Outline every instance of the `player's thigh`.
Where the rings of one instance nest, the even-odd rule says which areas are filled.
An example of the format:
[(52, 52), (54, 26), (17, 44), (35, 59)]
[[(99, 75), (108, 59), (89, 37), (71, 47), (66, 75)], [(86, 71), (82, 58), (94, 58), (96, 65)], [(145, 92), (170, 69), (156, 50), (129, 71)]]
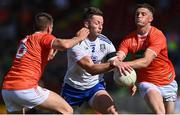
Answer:
[(72, 113), (73, 111), (72, 107), (59, 95), (51, 91), (50, 92), (48, 98), (42, 103), (39, 105), (38, 106), (38, 107), (51, 110), (54, 111), (60, 112), (63, 113)]
[(155, 113), (164, 113), (165, 111), (163, 100), (163, 98), (161, 94), (161, 92), (157, 86), (151, 83), (145, 82), (143, 82), (138, 85), (141, 95), (144, 97), (145, 100), (151, 108)]
[(164, 106), (163, 101), (163, 99), (160, 93), (160, 92), (155, 89), (151, 88), (153, 89), (149, 89), (148, 91), (144, 96), (144, 98), (148, 104), (154, 108), (164, 107), (162, 106)]
[(38, 105), (44, 101), (45, 100), (46, 100), (49, 94), (49, 91), (38, 86), (39, 87), (33, 88), (22, 90), (2, 90), (2, 92), (3, 98), (7, 108), (8, 112), (16, 112), (14, 113), (19, 112), (20, 112), (24, 109), (22, 108), (29, 109), (30, 109)]
[(12, 95), (13, 96), (11, 92), (6, 90), (2, 90), (2, 95), (6, 108), (7, 113), (11, 114), (15, 113), (13, 114), (22, 113), (21, 110), (22, 112), (23, 107), (21, 106), (19, 106), (13, 102), (12, 97), (13, 99)]
[(166, 113), (169, 114), (173, 114), (174, 113), (175, 103), (176, 99), (177, 101), (177, 96), (178, 86), (177, 82), (175, 80), (173, 81), (169, 84), (162, 87), (160, 87), (161, 92), (164, 92), (162, 93), (163, 97), (166, 110)]
[(107, 113), (108, 111), (108, 109), (114, 108), (114, 104), (113, 100), (109, 94), (108, 95), (107, 91), (103, 90), (99, 90), (99, 91), (95, 93), (93, 97), (91, 98), (89, 102), (91, 107), (103, 113)]

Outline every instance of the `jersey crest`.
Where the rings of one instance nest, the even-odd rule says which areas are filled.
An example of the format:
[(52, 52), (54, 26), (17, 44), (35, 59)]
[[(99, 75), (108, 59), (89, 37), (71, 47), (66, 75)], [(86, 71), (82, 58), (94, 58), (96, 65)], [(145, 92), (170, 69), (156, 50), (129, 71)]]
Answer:
[(100, 44), (100, 49), (103, 53), (106, 49), (106, 48), (105, 44)]

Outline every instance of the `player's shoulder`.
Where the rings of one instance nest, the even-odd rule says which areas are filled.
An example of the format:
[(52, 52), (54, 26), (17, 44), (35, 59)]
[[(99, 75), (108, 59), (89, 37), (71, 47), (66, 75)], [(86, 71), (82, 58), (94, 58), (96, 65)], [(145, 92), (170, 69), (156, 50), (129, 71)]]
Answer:
[(33, 39), (34, 38), (41, 40), (48, 39), (56, 38), (54, 35), (46, 33), (36, 32), (35, 33), (31, 35)]
[(131, 32), (123, 37), (123, 40), (131, 40), (132, 38), (136, 38), (137, 34), (136, 35), (136, 31), (132, 31), (134, 32)]
[(104, 36), (106, 35), (101, 34), (98, 36), (99, 40), (100, 40), (109, 44), (113, 44), (112, 43), (108, 38), (109, 37)]
[(158, 38), (160, 40), (165, 40), (166, 38), (163, 32), (159, 29), (153, 26), (152, 27), (149, 35), (151, 39), (157, 39)]
[(48, 38), (56, 38), (54, 35), (46, 33), (46, 34), (43, 35), (43, 37)]
[(153, 26), (152, 26), (151, 30), (151, 34), (163, 34), (163, 32), (159, 29)]
[(86, 47), (86, 45), (85, 40), (75, 45), (71, 48), (67, 49), (71, 51), (72, 50), (81, 50), (81, 48)]

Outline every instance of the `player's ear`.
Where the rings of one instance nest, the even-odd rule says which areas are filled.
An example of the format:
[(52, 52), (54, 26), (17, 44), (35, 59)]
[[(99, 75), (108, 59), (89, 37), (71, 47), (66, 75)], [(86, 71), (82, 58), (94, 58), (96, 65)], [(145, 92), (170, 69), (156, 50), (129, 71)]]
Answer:
[(84, 26), (87, 28), (89, 28), (89, 22), (88, 21), (84, 21)]
[(53, 26), (52, 25), (48, 25), (50, 26), (47, 26), (47, 32), (49, 33), (53, 32), (52, 31)]
[(149, 19), (150, 24), (153, 20), (153, 16), (152, 15)]
[(47, 29), (47, 33), (50, 33), (50, 26), (48, 26)]

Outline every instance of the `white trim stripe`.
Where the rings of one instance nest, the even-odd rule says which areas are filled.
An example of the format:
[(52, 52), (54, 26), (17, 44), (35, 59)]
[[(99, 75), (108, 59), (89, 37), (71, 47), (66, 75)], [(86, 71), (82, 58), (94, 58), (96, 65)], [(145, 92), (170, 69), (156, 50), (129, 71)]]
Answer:
[(152, 51), (155, 55), (157, 58), (157, 53), (151, 49), (149, 48), (146, 49)]
[(58, 39), (56, 38), (51, 41), (51, 46), (50, 47), (52, 48), (53, 43), (55, 39)]
[(125, 58), (126, 56), (125, 52), (121, 51), (118, 51), (117, 54), (122, 54)]

